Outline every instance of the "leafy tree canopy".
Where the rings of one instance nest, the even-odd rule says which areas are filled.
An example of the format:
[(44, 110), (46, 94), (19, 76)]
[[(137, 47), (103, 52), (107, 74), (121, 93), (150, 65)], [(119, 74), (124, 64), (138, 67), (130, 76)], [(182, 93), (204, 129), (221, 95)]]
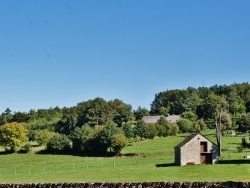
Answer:
[(0, 129), (0, 144), (4, 146), (6, 149), (10, 149), (11, 151), (15, 151), (17, 150), (19, 146), (21, 146), (23, 142), (28, 141), (28, 136), (27, 138), (28, 131), (22, 124), (15, 122), (11, 122), (13, 123), (7, 123), (1, 126)]

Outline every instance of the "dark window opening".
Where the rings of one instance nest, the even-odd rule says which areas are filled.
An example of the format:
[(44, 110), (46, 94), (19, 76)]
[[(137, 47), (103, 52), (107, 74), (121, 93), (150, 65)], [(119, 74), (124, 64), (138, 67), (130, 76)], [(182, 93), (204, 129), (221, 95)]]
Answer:
[(207, 152), (207, 142), (200, 142), (200, 152)]

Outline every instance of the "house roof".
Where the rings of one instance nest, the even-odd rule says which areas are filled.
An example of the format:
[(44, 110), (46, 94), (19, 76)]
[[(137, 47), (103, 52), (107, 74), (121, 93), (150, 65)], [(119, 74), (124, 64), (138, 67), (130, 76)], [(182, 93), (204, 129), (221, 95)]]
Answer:
[(199, 134), (197, 132), (196, 134), (192, 134), (184, 139), (184, 140), (174, 147), (182, 147), (183, 146), (191, 140), (196, 136)]
[(209, 141), (210, 142), (214, 144), (215, 146), (216, 144), (209, 139), (198, 133), (193, 133), (195, 134), (192, 134), (186, 138), (181, 142), (177, 145), (176, 144), (175, 148), (179, 148), (185, 145), (186, 144), (198, 135), (202, 136), (203, 137)]
[(157, 123), (157, 122), (160, 118), (162, 116), (143, 116), (143, 120), (146, 122), (144, 123), (151, 124)]
[(165, 118), (170, 122), (176, 122), (181, 119), (180, 115), (169, 115)]
[[(160, 118), (162, 116), (143, 116), (143, 120), (148, 124), (153, 124), (157, 123), (157, 122)], [(172, 122), (172, 123), (176, 122), (181, 118), (180, 115), (167, 115), (169, 116), (165, 117), (167, 121)]]

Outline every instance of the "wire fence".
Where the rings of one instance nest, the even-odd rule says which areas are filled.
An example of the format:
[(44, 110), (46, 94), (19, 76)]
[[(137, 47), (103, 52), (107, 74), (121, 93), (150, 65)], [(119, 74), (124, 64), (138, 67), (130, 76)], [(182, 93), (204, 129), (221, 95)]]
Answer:
[(118, 158), (104, 158), (100, 159), (98, 158), (94, 158), (91, 160), (81, 160), (66, 162), (57, 162), (53, 163), (53, 161), (42, 162), (34, 164), (30, 163), (30, 164), (19, 163), (11, 164), (3, 166), (0, 166), (0, 177), (9, 176), (13, 176), (28, 175), (58, 173), (58, 174), (63, 173), (74, 173), (85, 171), (101, 170), (102, 169), (106, 170), (115, 169), (126, 169), (131, 168), (129, 169), (144, 168), (154, 168), (158, 165), (161, 165), (173, 162), (173, 159), (168, 156), (162, 156), (158, 157), (157, 156), (153, 157), (140, 157)]

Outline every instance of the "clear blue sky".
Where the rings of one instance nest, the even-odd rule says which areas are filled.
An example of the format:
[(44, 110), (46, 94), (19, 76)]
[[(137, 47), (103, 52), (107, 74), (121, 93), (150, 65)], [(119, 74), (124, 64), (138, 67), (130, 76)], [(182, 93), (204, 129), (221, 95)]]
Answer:
[(192, 0), (156, 0), (63, 0), (22, 0), (0, 0), (0, 78), (1, 82), (0, 97), (0, 114), (8, 107), (13, 111), (28, 111), (32, 109), (48, 108), (57, 106), (62, 107), (71, 107), (80, 102), (100, 97), (106, 100), (120, 99), (129, 104), (135, 109), (139, 106), (149, 108), (157, 92), (173, 89), (184, 89), (190, 86), (195, 87), (237, 83), (250, 82), (250, 0), (219, 0), (204, 1)]

